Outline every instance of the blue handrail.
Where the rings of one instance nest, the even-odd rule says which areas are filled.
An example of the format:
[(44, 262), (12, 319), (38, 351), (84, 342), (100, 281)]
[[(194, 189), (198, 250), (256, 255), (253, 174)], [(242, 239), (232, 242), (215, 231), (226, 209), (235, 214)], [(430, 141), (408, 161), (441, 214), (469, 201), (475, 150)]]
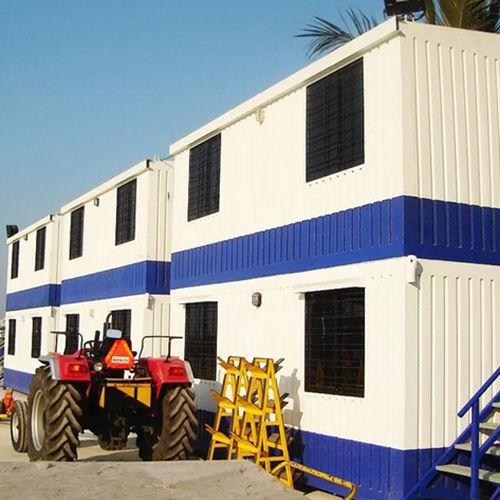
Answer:
[(481, 447), (479, 441), (479, 426), (481, 421), (479, 403), (479, 399), (494, 382), (500, 374), (500, 365), (496, 370), (458, 413), (459, 418), (464, 417), (467, 412), (472, 408), (472, 415), (470, 428), (471, 436), (471, 452), (470, 465), (471, 471), (470, 494), (471, 500), (479, 500), (479, 471), (480, 461), (490, 446), (498, 436), (498, 429)]
[(496, 380), (500, 374), (500, 365), (496, 370), (487, 380), (481, 387), (474, 395), (458, 413), (458, 417), (462, 418), (473, 405)]

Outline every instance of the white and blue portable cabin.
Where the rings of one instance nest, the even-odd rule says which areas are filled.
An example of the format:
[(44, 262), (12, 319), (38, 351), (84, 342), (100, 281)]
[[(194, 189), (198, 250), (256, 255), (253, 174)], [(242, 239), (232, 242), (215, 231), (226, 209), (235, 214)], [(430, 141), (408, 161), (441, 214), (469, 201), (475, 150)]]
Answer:
[(49, 332), (55, 328), (57, 307), (60, 300), (60, 285), (58, 273), (57, 253), (59, 220), (57, 216), (49, 215), (7, 238), (8, 257), (7, 270), (5, 330), (4, 386), (26, 392), (31, 379), (31, 375), (39, 364), (38, 356), (50, 348)]
[(216, 366), (215, 355), (286, 358), (279, 374), (280, 389), (291, 394), (284, 418), (297, 429), (300, 461), (358, 484), (360, 499), (400, 499), (467, 423), (458, 421), (456, 414), (499, 364), (500, 236), (500, 46), (496, 35), (390, 20), (280, 82), (173, 144), (169, 150), (175, 157), (176, 172), (172, 251), (171, 330), (186, 337), (176, 352), (191, 361), (197, 381), (197, 400), (208, 419), (216, 409), (208, 390), (219, 387), (224, 372)]
[[(36, 304), (30, 299), (34, 292), (30, 282), (8, 278), (7, 301), (7, 320), (14, 314), (23, 321), (27, 307), (46, 307), (47, 320), (42, 320), (42, 353), (57, 349), (60, 353), (66, 350), (64, 337), (49, 334), (50, 330), (71, 332), (69, 351), (81, 345), (77, 333), (81, 333), (84, 341), (93, 339), (96, 330), (102, 331), (104, 321), (110, 312), (112, 325), (131, 337), (133, 349), (139, 351), (144, 335), (160, 336), (169, 334), (170, 251), (171, 195), (173, 180), (173, 162), (156, 159), (143, 161), (62, 207), (54, 220), (54, 232), (58, 233), (46, 251), (53, 263), (53, 275), (41, 276), (36, 284), (48, 291)], [(33, 371), (38, 365), (37, 356), (31, 359), (30, 328), (28, 324), (22, 341), (18, 341), (15, 355), (7, 356), (4, 386), (27, 392)], [(143, 355), (166, 353), (167, 341), (160, 339), (146, 339)], [(9, 257), (13, 242), (24, 237), (25, 230), (9, 239)], [(26, 273), (22, 259), (20, 265), (20, 278)], [(27, 249), (24, 257), (21, 245), (20, 258), (30, 259)], [(30, 310), (30, 315), (39, 314), (38, 310)]]

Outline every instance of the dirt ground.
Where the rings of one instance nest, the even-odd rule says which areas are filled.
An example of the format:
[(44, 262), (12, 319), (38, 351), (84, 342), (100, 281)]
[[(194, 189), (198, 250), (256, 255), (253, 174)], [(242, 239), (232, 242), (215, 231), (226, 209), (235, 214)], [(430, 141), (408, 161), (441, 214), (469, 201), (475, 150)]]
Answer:
[[(292, 500), (305, 498), (302, 493), (288, 488), (261, 469), (248, 461), (219, 461), (207, 462), (196, 460), (177, 462), (141, 462), (135, 444), (135, 436), (130, 435), (126, 450), (118, 451), (104, 451), (99, 447), (96, 437), (88, 431), (80, 435), (80, 445), (77, 462), (68, 463), (36, 462), (30, 463), (26, 454), (15, 452), (10, 443), (10, 425), (8, 421), (0, 421), (0, 480), (2, 500), (45, 500), (52, 497), (61, 500), (72, 500), (76, 497), (103, 498), (110, 500), (161, 500), (235, 500), (243, 498), (259, 500)], [(308, 499), (337, 498), (320, 492), (314, 492), (307, 495)], [(23, 395), (15, 394), (16, 399), (24, 399)]]

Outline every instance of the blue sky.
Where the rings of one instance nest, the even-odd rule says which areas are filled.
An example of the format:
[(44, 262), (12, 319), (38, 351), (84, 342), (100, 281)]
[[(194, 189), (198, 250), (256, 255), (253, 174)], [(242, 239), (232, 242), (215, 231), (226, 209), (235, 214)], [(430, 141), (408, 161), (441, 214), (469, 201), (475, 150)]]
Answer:
[[(5, 238), (5, 224), (17, 224), (22, 228), (47, 214), (56, 212), (58, 207), (146, 157), (167, 156), (169, 144), (307, 64), (306, 41), (292, 37), (316, 15), (340, 22), (337, 9), (357, 6), (382, 18), (383, 0), (79, 0), (0, 0), (0, 165), (2, 193), (0, 228)], [(0, 316), (3, 315), (6, 272), (6, 244), (0, 246)]]

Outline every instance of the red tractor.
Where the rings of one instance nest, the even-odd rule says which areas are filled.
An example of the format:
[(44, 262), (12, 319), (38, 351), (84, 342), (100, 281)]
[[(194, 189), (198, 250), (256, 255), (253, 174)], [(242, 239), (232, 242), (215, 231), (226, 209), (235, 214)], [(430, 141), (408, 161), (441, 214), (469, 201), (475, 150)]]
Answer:
[[(181, 337), (163, 336), (144, 336), (137, 361), (131, 349), (130, 340), (122, 337), (122, 332), (110, 328), (109, 315), (104, 325), (102, 341), (97, 330), (94, 340), (83, 343), (83, 337), (79, 334), (79, 349), (73, 354), (50, 353), (39, 358), (43, 365), (36, 370), (30, 386), (27, 409), (13, 420), (15, 428), (11, 430), (12, 444), (17, 451), (27, 451), (30, 460), (71, 461), (77, 459), (78, 434), (88, 428), (97, 436), (101, 447), (108, 450), (119, 450), (125, 447), (129, 433), (136, 432), (140, 458), (144, 460), (166, 460), (187, 459), (193, 452), (192, 446), (196, 437), (197, 421), (192, 385), (193, 377), (189, 363), (170, 355), (171, 340)], [(168, 342), (168, 356), (159, 358), (141, 358), (146, 338), (166, 338)], [(52, 332), (58, 335), (68, 335), (68, 332)]]

